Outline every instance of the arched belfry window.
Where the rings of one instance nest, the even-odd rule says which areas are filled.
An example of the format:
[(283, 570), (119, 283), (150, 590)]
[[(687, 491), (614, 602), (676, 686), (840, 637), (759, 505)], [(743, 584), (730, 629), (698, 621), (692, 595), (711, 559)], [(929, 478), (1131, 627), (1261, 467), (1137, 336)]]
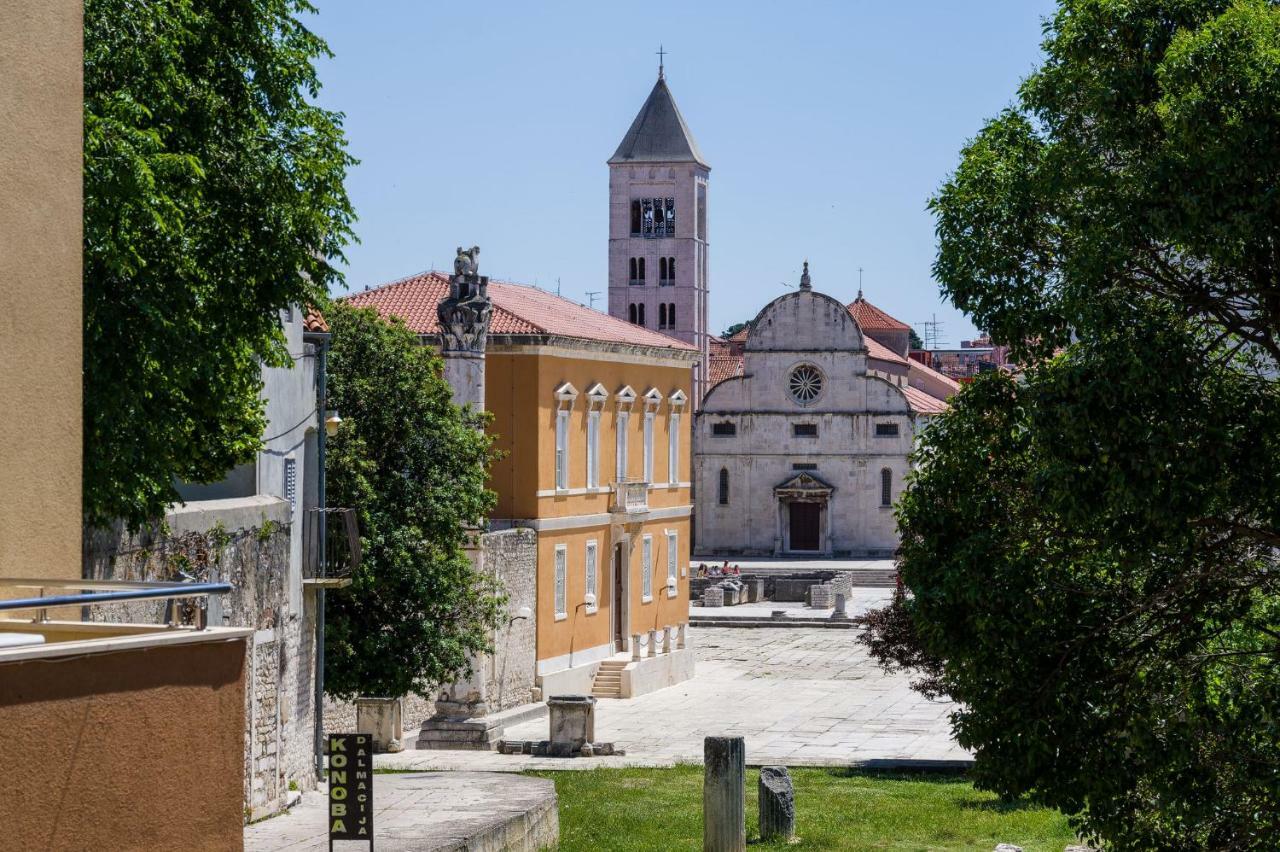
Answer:
[(676, 324), (675, 315), (675, 303), (669, 303), (667, 307), (667, 323), (669, 328), (675, 328)]
[(645, 309), (645, 305), (642, 303), (638, 305), (638, 325), (642, 326), (646, 326)]
[(888, 467), (881, 470), (881, 506), (887, 507), (892, 505), (892, 472)]
[(637, 324), (637, 305), (634, 303), (629, 304), (628, 313), (629, 322), (633, 324)]
[(728, 505), (729, 501), (729, 473), (727, 469), (722, 467), (719, 472), (718, 495), (718, 501), (719, 505)]
[(664, 330), (667, 326), (667, 309), (665, 303), (660, 303), (659, 310), (659, 328)]

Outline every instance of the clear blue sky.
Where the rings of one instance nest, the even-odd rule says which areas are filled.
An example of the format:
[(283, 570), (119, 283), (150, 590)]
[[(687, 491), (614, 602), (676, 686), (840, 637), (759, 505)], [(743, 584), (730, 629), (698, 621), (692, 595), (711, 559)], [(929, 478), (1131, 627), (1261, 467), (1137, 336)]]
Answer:
[(975, 332), (971, 323), (941, 298), (930, 273), (936, 242), (926, 202), (956, 164), (961, 145), (1014, 97), (1017, 85), (1040, 60), (1041, 20), (1053, 10), (1050, 0), (786, 3), (704, 2), (623, 4), (599, 2), (358, 3), (318, 0), (319, 12), (310, 22), (337, 55), (320, 66), (323, 105), (345, 112), (351, 152), (362, 161), (348, 177), (361, 244), (350, 247), (347, 280), (352, 291), (432, 268), (448, 268), (456, 245), (481, 245), (483, 273), (550, 289), (586, 304), (586, 292), (607, 290), (607, 161), (655, 82), (658, 44), (665, 45), (668, 83), (711, 169), (709, 215), (712, 332), (751, 316), (798, 277), (802, 260), (809, 258), (815, 288), (851, 301), (862, 266), (866, 298), (913, 326), (936, 313), (952, 346)]

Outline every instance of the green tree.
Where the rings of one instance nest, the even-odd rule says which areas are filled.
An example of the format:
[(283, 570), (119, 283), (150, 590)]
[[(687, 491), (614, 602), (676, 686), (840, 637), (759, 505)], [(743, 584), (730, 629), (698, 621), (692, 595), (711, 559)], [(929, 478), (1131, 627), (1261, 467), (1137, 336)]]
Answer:
[(289, 365), (277, 312), (289, 305), (316, 303), (342, 275), (330, 262), (352, 236), (353, 215), (343, 184), (349, 158), (338, 115), (313, 105), (319, 85), (313, 64), (328, 48), (297, 19), (313, 8), (302, 0), (155, 0), (87, 0), (85, 5), (84, 322), (84, 508), (88, 522), (101, 525), (122, 517), (135, 527), (158, 515), (177, 498), (173, 480), (214, 481), (257, 451), (265, 422), (260, 396), (260, 364)]
[(470, 531), (479, 527), (495, 503), (495, 495), (485, 486), (492, 444), (482, 431), (484, 417), (451, 404), (451, 390), (441, 375), (442, 361), (400, 321), (385, 322), (371, 309), (355, 309), (338, 303), (326, 312), (333, 336), (329, 360), (328, 405), (340, 411), (344, 422), (328, 446), (325, 471), (328, 503), (357, 508), (364, 559), (350, 586), (328, 596), (326, 626), (326, 690), (334, 696), (422, 694), (468, 670), (470, 654), (487, 649), (503, 603), (493, 582), (476, 572), (463, 549)]
[(750, 326), (748, 322), (739, 322), (733, 324), (726, 328), (722, 334), (722, 337), (727, 338)]
[(920, 350), (924, 349), (924, 343), (915, 330), (913, 328), (909, 330), (909, 348), (912, 350)]
[(920, 670), (919, 689), (961, 702), (953, 720), (958, 741), (976, 753), (979, 783), (1008, 796), (1028, 794), (1075, 815), (1081, 829), (1124, 849), (1272, 849), (1280, 832), (1280, 401), (1276, 379), (1280, 337), (1280, 7), (1260, 0), (1064, 0), (1046, 30), (1046, 63), (1022, 85), (1018, 104), (987, 124), (963, 152), (959, 167), (932, 202), (940, 238), (934, 273), (951, 299), (1030, 365), (1019, 381), (1002, 374), (981, 375), (923, 435), (916, 453), (917, 472), (899, 506), (903, 594), (874, 618), (865, 640), (886, 666)]

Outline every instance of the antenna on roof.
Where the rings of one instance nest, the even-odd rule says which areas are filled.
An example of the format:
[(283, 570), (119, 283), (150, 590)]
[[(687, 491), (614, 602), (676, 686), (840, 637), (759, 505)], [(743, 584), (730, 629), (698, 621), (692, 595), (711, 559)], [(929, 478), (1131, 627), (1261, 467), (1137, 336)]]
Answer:
[(589, 298), (589, 307), (594, 310), (594, 303), (596, 299), (601, 293), (601, 291), (588, 291), (584, 294)]
[(922, 331), (921, 337), (925, 349), (933, 349), (946, 345), (946, 341), (942, 339), (942, 333), (944, 324), (936, 319), (936, 314), (933, 314), (931, 320), (926, 321), (919, 323)]

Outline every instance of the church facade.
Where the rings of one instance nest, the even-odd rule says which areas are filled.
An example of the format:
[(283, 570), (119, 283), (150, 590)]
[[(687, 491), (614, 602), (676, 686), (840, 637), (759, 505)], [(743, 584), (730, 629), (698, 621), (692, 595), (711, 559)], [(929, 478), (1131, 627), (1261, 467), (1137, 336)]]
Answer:
[[(710, 389), (694, 419), (695, 549), (700, 554), (837, 557), (891, 555), (899, 543), (892, 506), (901, 492), (921, 411), (911, 401), (905, 367), (901, 378), (882, 372), (885, 347), (865, 335), (849, 305), (812, 289), (806, 263), (800, 289), (769, 302), (749, 326), (736, 370)], [(883, 357), (871, 359), (872, 347)]]

